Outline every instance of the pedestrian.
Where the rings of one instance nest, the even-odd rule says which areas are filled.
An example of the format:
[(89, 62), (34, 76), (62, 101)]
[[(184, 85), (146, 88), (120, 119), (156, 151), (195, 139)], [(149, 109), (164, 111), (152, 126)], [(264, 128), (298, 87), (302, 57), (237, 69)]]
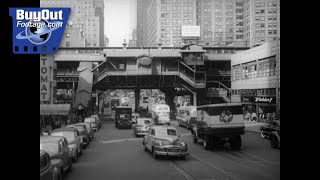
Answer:
[(246, 119), (247, 119), (250, 124), (251, 122), (251, 113), (248, 111), (247, 110)]
[(251, 117), (254, 123), (255, 121), (256, 123), (257, 116), (256, 112), (253, 111), (251, 115)]

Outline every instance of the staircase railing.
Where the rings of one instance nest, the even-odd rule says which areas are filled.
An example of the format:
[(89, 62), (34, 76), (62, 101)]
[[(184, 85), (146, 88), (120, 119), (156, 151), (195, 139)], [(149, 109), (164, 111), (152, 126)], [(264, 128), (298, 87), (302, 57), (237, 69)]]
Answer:
[(206, 72), (202, 71), (196, 71), (184, 63), (183, 62), (179, 62), (178, 65), (179, 76), (191, 85), (194, 86), (200, 85), (205, 86), (206, 82)]
[(224, 89), (227, 91), (227, 97), (225, 97), (230, 103), (231, 101), (231, 89), (229, 88), (219, 81), (210, 81), (210, 83), (217, 83), (218, 85), (218, 87), (217, 87), (219, 90)]

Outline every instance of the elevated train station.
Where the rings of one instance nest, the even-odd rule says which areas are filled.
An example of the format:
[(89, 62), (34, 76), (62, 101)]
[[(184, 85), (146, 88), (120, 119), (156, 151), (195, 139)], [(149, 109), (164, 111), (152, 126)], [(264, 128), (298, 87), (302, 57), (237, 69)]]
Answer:
[(159, 89), (166, 94), (166, 103), (170, 106), (174, 105), (173, 101), (175, 96), (190, 95), (192, 99), (192, 105), (197, 105), (211, 103), (217, 103), (230, 102), (231, 72), (231, 55), (241, 51), (249, 49), (248, 47), (219, 47), (201, 46), (193, 44), (177, 47), (161, 47), (160, 43), (158, 47), (146, 47), (142, 48), (136, 47), (118, 47), (114, 48), (110, 47), (104, 48), (76, 48), (72, 47), (66, 48), (60, 48), (59, 52), (53, 57), (57, 65), (57, 89), (72, 89), (76, 92), (72, 101), (74, 109), (81, 105), (86, 109), (90, 100), (93, 101), (92, 97), (98, 98), (98, 93), (110, 89), (131, 89), (135, 91), (136, 107), (139, 107), (139, 93), (141, 89)]

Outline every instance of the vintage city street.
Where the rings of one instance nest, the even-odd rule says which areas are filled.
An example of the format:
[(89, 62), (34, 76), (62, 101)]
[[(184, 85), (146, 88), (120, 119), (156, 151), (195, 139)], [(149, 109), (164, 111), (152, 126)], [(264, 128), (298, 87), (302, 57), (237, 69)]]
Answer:
[(77, 162), (73, 164), (72, 172), (67, 174), (64, 178), (66, 180), (88, 180), (125, 179), (155, 180), (172, 179), (177, 180), (190, 179), (209, 180), (207, 179), (226, 180), (263, 180), (280, 179), (280, 150), (271, 148), (269, 141), (260, 137), (259, 133), (251, 132), (247, 131), (242, 137), (242, 147), (240, 151), (230, 150), (227, 145), (211, 150), (205, 151), (201, 143), (193, 144), (190, 131), (173, 123), (181, 136), (180, 139), (188, 143), (189, 154), (184, 161), (177, 158), (171, 158), (163, 157), (159, 159), (154, 159), (151, 153), (145, 152), (142, 143), (142, 138), (136, 138), (133, 133), (133, 130), (127, 129), (119, 129), (115, 128), (114, 121), (104, 119), (101, 129), (94, 135), (95, 137), (92, 142), (79, 158)]

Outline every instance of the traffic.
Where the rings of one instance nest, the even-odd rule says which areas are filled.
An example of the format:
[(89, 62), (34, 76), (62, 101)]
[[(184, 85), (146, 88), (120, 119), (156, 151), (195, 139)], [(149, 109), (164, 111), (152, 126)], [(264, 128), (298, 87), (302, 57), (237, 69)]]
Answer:
[[(154, 159), (159, 159), (162, 157), (175, 157), (181, 160), (187, 160), (189, 153), (189, 143), (181, 139), (181, 135), (170, 118), (170, 107), (165, 104), (153, 104), (150, 109), (141, 108), (138, 112), (134, 112), (132, 108), (127, 106), (117, 106), (113, 107), (114, 111), (111, 119), (114, 123), (115, 128), (119, 131), (123, 129), (127, 129), (131, 130), (133, 135), (141, 142), (144, 151), (151, 154)], [(213, 149), (227, 143), (231, 149), (241, 150), (242, 140), (241, 136), (245, 134), (245, 124), (241, 103), (227, 103), (225, 104), (216, 104), (197, 106), (182, 106), (177, 109), (176, 117), (177, 127), (183, 127), (189, 131), (194, 144), (201, 144), (205, 150)], [(44, 179), (48, 176), (55, 180), (61, 180), (67, 174), (72, 172), (73, 165), (83, 153), (93, 140), (95, 136), (94, 134), (102, 129), (102, 122), (100, 116), (96, 114), (89, 117), (84, 118), (83, 122), (79, 122), (67, 125), (64, 127), (54, 129), (51, 133), (47, 133), (43, 132), (40, 136), (40, 179)], [(272, 148), (280, 148), (280, 124), (276, 121), (266, 127), (261, 127), (261, 138), (270, 139)], [(279, 136), (279, 141), (275, 142), (276, 141)]]

